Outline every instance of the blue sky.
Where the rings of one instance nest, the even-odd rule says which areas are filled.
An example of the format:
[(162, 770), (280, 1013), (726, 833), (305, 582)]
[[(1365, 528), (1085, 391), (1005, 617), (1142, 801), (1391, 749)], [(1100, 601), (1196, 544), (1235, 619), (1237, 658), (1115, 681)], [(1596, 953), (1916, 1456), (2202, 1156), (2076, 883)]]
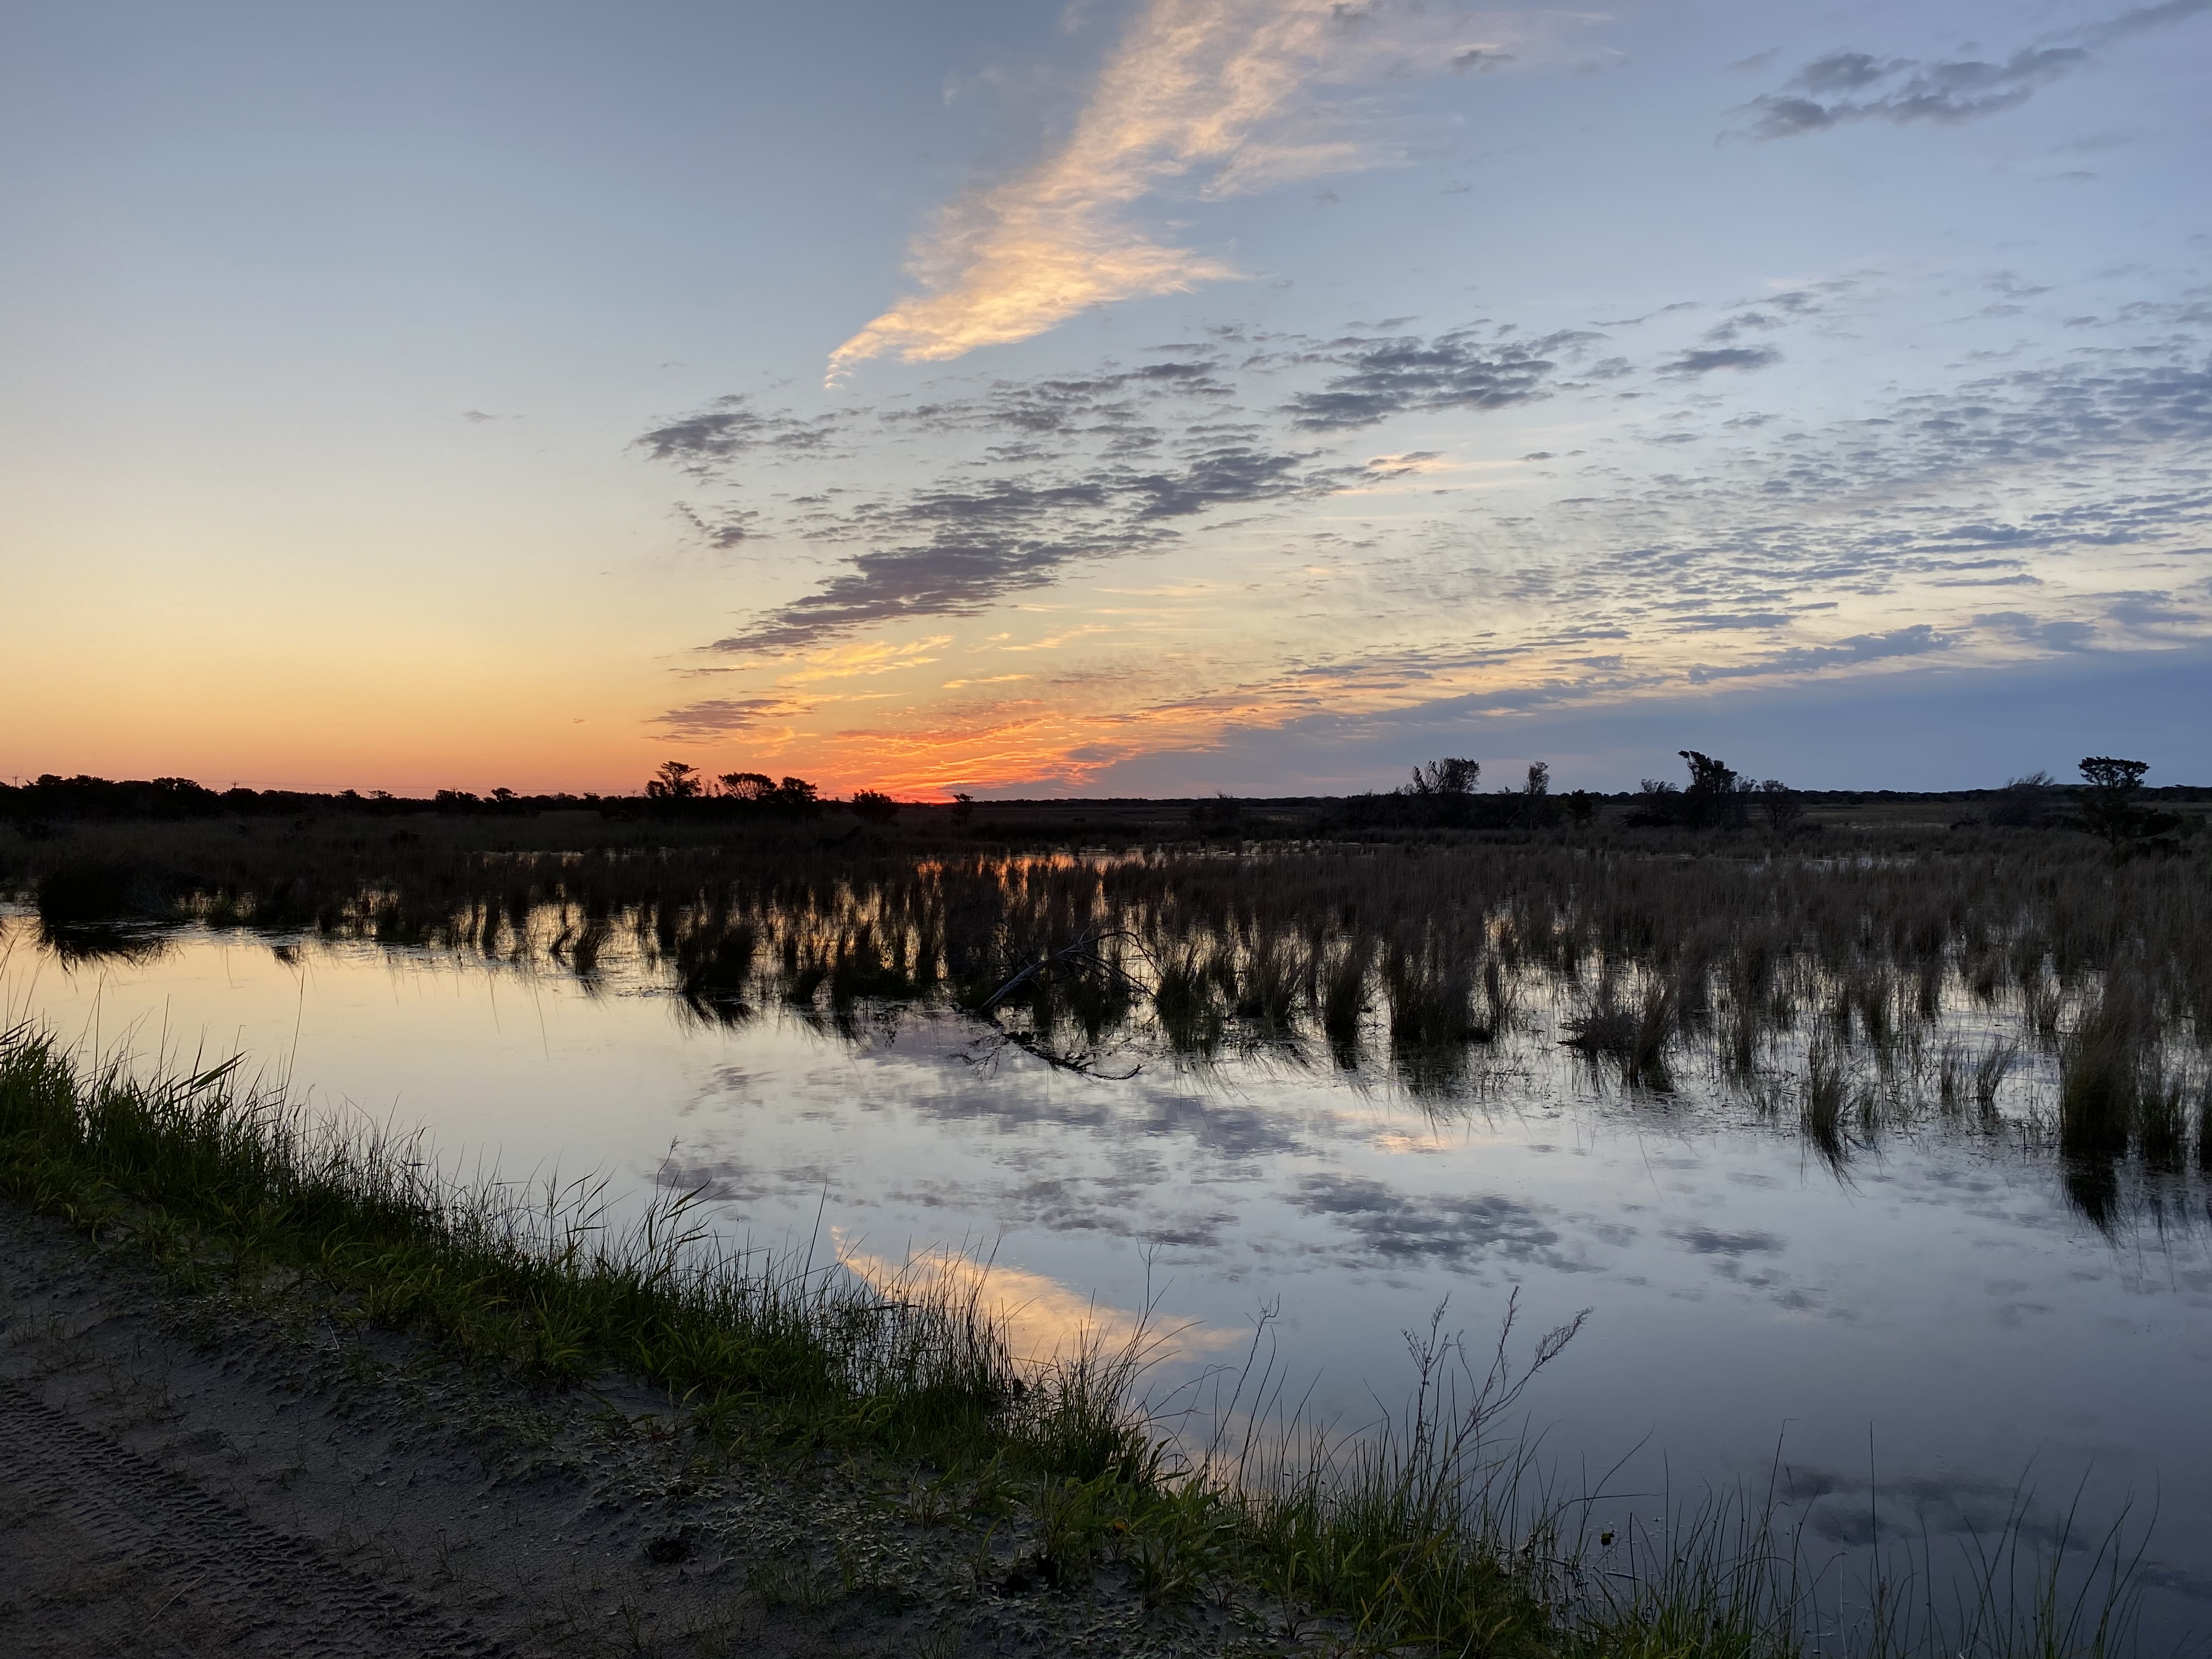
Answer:
[(1597, 12), (1166, 0), (1153, 4), (531, 7), (19, 6), (0, 58), (1, 560), (18, 614), (0, 771), (96, 770), (356, 787), (630, 787), (660, 757), (921, 792), (1279, 793), (1388, 785), (1426, 754), (1472, 754), (1497, 777), (1546, 757), (1563, 787), (1622, 787), (1691, 745), (1810, 787), (1984, 785), (2095, 749), (2142, 755), (2168, 781), (2212, 775), (2203, 708), (2212, 632), (2212, 6), (1644, 4)]

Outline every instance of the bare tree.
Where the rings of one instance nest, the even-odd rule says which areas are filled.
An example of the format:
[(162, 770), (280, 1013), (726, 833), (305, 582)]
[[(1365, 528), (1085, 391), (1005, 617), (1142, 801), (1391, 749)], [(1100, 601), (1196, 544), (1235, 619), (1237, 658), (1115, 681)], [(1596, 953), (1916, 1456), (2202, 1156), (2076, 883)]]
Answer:
[(1759, 784), (1752, 793), (1771, 830), (1777, 834), (1785, 834), (1802, 818), (1804, 808), (1796, 793), (1778, 779), (1768, 779)]

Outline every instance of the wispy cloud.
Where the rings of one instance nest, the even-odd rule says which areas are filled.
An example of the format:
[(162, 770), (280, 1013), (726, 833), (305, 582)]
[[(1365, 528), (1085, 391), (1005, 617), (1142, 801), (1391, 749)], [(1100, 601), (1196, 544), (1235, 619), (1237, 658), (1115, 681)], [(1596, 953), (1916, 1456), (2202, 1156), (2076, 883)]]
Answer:
[(1662, 373), (1673, 376), (1698, 376), (1721, 369), (1748, 371), (1767, 367), (1780, 360), (1781, 353), (1771, 348), (1723, 348), (1689, 349), (1662, 366)]
[(1072, 562), (1155, 547), (1176, 534), (1168, 523), (1221, 507), (1330, 492), (1341, 483), (1336, 470), (1311, 467), (1312, 456), (1230, 442), (1194, 447), (1169, 466), (1141, 471), (1109, 465), (1085, 476), (1053, 480), (1017, 478), (926, 489), (859, 510), (848, 532), (911, 537), (915, 539), (854, 555), (839, 576), (715, 644), (718, 651), (785, 653), (844, 630), (923, 617), (973, 615), (1017, 592), (1047, 586)]
[(834, 414), (805, 420), (784, 411), (761, 411), (744, 394), (734, 394), (717, 398), (703, 409), (642, 434), (632, 445), (653, 459), (674, 464), (694, 474), (703, 474), (719, 465), (761, 451), (819, 454), (838, 434), (839, 420)]
[(1216, 198), (1376, 165), (1395, 153), (1352, 126), (1328, 97), (1329, 89), (1392, 72), (1469, 66), (1498, 52), (1500, 41), (1469, 38), (1474, 24), (1444, 6), (1287, 0), (1150, 0), (1109, 58), (1068, 137), (1041, 161), (1008, 179), (970, 191), (952, 202), (916, 245), (909, 264), (919, 287), (837, 348), (829, 364), (833, 380), (870, 357), (941, 362), (981, 347), (1029, 338), (1093, 306), (1186, 290), (1239, 274), (1229, 261), (1155, 237), (1134, 216), (1139, 202), (1167, 189)]
[(1848, 50), (1832, 52), (1808, 63), (1779, 91), (1754, 99), (1747, 107), (1757, 114), (1749, 135), (1760, 140), (1789, 137), (1857, 122), (1958, 124), (2008, 111), (2027, 101), (2039, 88), (2094, 62), (2096, 48), (2212, 11), (2212, 0), (2162, 0), (2014, 51), (2001, 59), (1918, 60)]
[(754, 731), (765, 724), (803, 711), (785, 699), (772, 697), (707, 700), (670, 710), (655, 721), (671, 736), (681, 739), (708, 740)]
[(1534, 340), (1481, 339), (1472, 330), (1425, 339), (1412, 336), (1345, 341), (1307, 358), (1341, 368), (1319, 390), (1296, 394), (1289, 406), (1294, 426), (1316, 431), (1366, 427), (1411, 410), (1498, 409), (1540, 397), (1561, 352), (1602, 337), (1571, 331)]

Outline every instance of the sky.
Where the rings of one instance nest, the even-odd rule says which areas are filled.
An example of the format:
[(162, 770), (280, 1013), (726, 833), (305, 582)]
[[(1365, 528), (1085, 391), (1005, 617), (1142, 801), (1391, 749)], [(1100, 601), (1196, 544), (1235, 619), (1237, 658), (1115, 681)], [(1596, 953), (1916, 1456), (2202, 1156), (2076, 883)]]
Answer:
[(1656, 0), (1602, 9), (1486, 9), (1437, 0), (1070, 0), (1066, 3), (161, 5), (17, 0), (0, 28), (0, 775), (187, 775), (216, 786), (631, 791), (664, 759), (910, 796), (1291, 794), (1389, 787), (1430, 756), (1479, 758), (1487, 787), (1547, 760), (1557, 787), (1631, 788), (1692, 747), (1803, 787), (1978, 787), (2102, 752), (2148, 760), (2154, 782), (2212, 780), (2212, 0), (1838, 4)]

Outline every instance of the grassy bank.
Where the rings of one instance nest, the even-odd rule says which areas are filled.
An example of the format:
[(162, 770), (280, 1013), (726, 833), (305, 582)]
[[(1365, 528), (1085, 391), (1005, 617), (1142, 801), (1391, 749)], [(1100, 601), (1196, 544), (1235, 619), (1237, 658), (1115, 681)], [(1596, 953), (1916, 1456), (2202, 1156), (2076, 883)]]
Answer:
[[(1399, 1419), (1352, 1442), (1271, 1430), (1182, 1453), (1151, 1431), (1134, 1399), (1139, 1354), (1078, 1353), (1041, 1365), (1018, 1365), (973, 1281), (964, 1291), (927, 1274), (884, 1288), (799, 1261), (721, 1252), (676, 1197), (626, 1231), (611, 1231), (590, 1185), (534, 1194), (448, 1180), (407, 1139), (343, 1130), (242, 1087), (233, 1067), (159, 1080), (78, 1069), (40, 1031), (0, 1034), (0, 1194), (153, 1257), (179, 1287), (305, 1285), (336, 1318), (404, 1331), (459, 1361), (569, 1386), (611, 1370), (645, 1376), (691, 1406), (700, 1433), (740, 1457), (822, 1453), (921, 1471), (945, 1512), (1016, 1527), (1029, 1544), (1000, 1592), (1077, 1590), (1100, 1571), (1115, 1573), (1164, 1613), (1201, 1596), (1267, 1610), (1264, 1622), (1338, 1652), (1786, 1658), (1809, 1652), (2101, 1655), (2123, 1647), (2131, 1582), (2110, 1535), (2082, 1572), (2082, 1553), (2037, 1554), (2017, 1524), (1986, 1544), (1962, 1600), (1937, 1603), (1933, 1562), (1848, 1613), (1766, 1508), (1728, 1501), (1673, 1517), (1648, 1534), (1591, 1536), (1531, 1487), (1531, 1466), (1500, 1428), (1530, 1379), (1572, 1334), (1555, 1331), (1516, 1364), (1505, 1331), (1493, 1353), (1475, 1356), (1438, 1328), (1416, 1346), (1418, 1389)], [(1241, 1395), (1223, 1420), (1266, 1419)]]

